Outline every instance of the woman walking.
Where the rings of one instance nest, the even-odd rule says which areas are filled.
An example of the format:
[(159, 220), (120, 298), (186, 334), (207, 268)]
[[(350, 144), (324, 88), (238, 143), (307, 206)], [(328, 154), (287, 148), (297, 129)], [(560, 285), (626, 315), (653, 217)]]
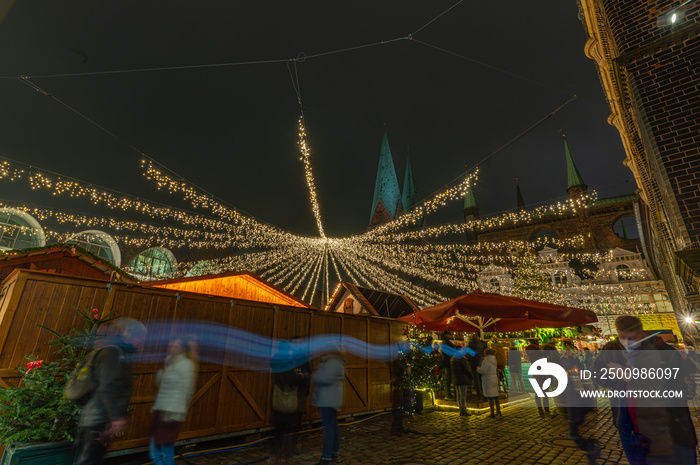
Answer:
[(482, 375), (482, 386), (484, 395), (489, 401), (490, 410), (491, 412), (490, 417), (495, 418), (496, 416), (501, 417), (500, 404), (498, 395), (498, 378), (497, 363), (494, 349), (487, 349), (485, 352), (485, 356), (481, 365), (476, 369)]
[(323, 451), (321, 460), (316, 465), (329, 465), (333, 460), (337, 460), (339, 452), (339, 430), (337, 420), (337, 411), (341, 407), (343, 399), (343, 385), (346, 360), (337, 346), (332, 345), (328, 354), (322, 358), (316, 371), (311, 378), (314, 385), (312, 397), (312, 405), (318, 408), (323, 429)]
[(185, 419), (194, 390), (197, 370), (196, 353), (196, 346), (193, 340), (185, 338), (176, 338), (169, 343), (164, 367), (156, 373), (156, 383), (159, 387), (157, 396), (153, 408), (153, 417), (149, 433), (151, 439), (149, 455), (154, 465), (174, 465), (174, 444)]

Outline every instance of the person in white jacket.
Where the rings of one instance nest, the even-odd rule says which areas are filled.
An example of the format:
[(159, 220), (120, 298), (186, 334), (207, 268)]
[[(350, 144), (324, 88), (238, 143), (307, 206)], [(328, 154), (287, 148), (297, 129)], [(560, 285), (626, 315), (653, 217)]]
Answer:
[(329, 353), (323, 357), (312, 377), (313, 388), (312, 405), (318, 408), (324, 433), (323, 450), (322, 458), (317, 465), (326, 465), (337, 459), (339, 451), (339, 430), (337, 420), (337, 413), (343, 402), (343, 388), (346, 360), (337, 346), (329, 347)]
[(484, 352), (485, 356), (483, 362), (476, 370), (482, 375), (482, 385), (484, 396), (488, 398), (491, 412), (490, 417), (495, 418), (496, 416), (501, 417), (500, 404), (498, 394), (498, 380), (497, 361), (495, 355), (495, 351), (492, 349), (488, 349)]
[(152, 409), (153, 417), (149, 432), (151, 438), (149, 455), (154, 465), (174, 465), (174, 444), (180, 431), (182, 424), (186, 417), (195, 386), (197, 370), (196, 353), (196, 343), (188, 338), (178, 338), (170, 341), (164, 367), (156, 373), (156, 383), (159, 387), (155, 402)]

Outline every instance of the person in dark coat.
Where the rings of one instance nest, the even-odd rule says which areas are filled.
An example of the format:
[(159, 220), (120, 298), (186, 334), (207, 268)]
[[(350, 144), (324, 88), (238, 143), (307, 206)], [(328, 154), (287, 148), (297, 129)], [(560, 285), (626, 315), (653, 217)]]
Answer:
[[(531, 364), (533, 364), (539, 360), (546, 357), (540, 348), (537, 340), (532, 340), (526, 348), (526, 354)], [(544, 418), (545, 416), (550, 414), (549, 405), (549, 398), (547, 397), (540, 398), (537, 394), (535, 397), (536, 404), (539, 412), (540, 417)]]
[(146, 335), (146, 327), (138, 321), (128, 318), (119, 318), (105, 328), (103, 335), (99, 335), (94, 348), (99, 351), (95, 357), (92, 368), (97, 387), (82, 409), (79, 421), (79, 432), (77, 440), (79, 454), (75, 465), (101, 465), (107, 448), (113, 438), (123, 435), (127, 426), (127, 411), (132, 391), (132, 355), (143, 346)]
[(284, 391), (295, 390), (294, 394), (297, 400), (296, 410), (289, 412), (283, 412), (275, 409), (274, 398), (271, 410), (272, 414), (271, 419), (276, 428), (270, 446), (270, 453), (269, 464), (281, 465), (289, 463), (293, 454), (291, 438), (289, 434), (297, 423), (299, 418), (298, 396), (299, 388), (302, 383), (302, 376), (296, 369), (292, 347), (287, 341), (279, 341), (277, 353), (271, 359), (271, 367), (273, 374), (273, 389), (280, 389)]
[(455, 354), (451, 359), (451, 369), (454, 383), (456, 390), (456, 395), (460, 412), (460, 416), (468, 416), (466, 405), (467, 395), (470, 386), (474, 381), (474, 377), (466, 355)]
[(511, 345), (509, 350), (507, 359), (510, 376), (510, 392), (521, 393), (526, 392), (522, 375), (522, 355), (520, 350), (515, 345)]
[(302, 417), (306, 409), (307, 402), (310, 392), (310, 387), (312, 371), (308, 356), (308, 351), (305, 349), (303, 339), (299, 336), (293, 336), (290, 340), (293, 352), (293, 356), (295, 360), (294, 365), (294, 370), (300, 378), (297, 388), (298, 400), (298, 406), (297, 419), (291, 428), (290, 434), (291, 436), (291, 448), (295, 451), (299, 435), (297, 434), (301, 428)]
[[(685, 406), (640, 406), (635, 399), (625, 399), (611, 398), (613, 424), (618, 429), (624, 452), (631, 465), (657, 463), (672, 463), (676, 465), (697, 464), (696, 446), (697, 437), (689, 409)], [(646, 367), (650, 360), (672, 360), (671, 366), (679, 369), (682, 378), (687, 366), (681, 354), (657, 336), (645, 334), (640, 318), (632, 316), (620, 316), (615, 322), (619, 339), (606, 344), (600, 352), (594, 363), (594, 369), (599, 373), (605, 369), (634, 368)], [(603, 379), (599, 377), (598, 382), (601, 386), (617, 390), (635, 389), (638, 379)], [(678, 380), (663, 380), (656, 380), (660, 390), (677, 388)], [(663, 359), (661, 354), (654, 354), (655, 351), (664, 352)], [(676, 398), (674, 404), (680, 401)], [(652, 352), (644, 355), (645, 351)]]
[(478, 373), (477, 369), (483, 361), (484, 357), (484, 351), (488, 348), (486, 343), (480, 339), (479, 335), (475, 333), (471, 338), (468, 345), (475, 353), (469, 360), (474, 378), (474, 383), (476, 394), (478, 400), (485, 400), (483, 392), (481, 374)]
[[(452, 351), (445, 351), (441, 349), (441, 366), (443, 373), (443, 379), (445, 395), (445, 400), (454, 400), (454, 396), (452, 392), (452, 376), (451, 363)], [(442, 336), (442, 346), (454, 349), (455, 347), (452, 341), (452, 334), (446, 331)]]

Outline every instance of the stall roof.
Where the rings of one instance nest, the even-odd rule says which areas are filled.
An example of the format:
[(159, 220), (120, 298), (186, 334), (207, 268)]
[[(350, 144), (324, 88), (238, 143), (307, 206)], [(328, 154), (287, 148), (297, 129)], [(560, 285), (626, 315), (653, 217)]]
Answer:
[(241, 271), (210, 275), (147, 282), (145, 286), (192, 292), (211, 295), (291, 306), (305, 308), (313, 308), (308, 304), (252, 273), (247, 271)]
[(72, 245), (55, 244), (46, 247), (27, 249), (19, 249), (3, 251), (0, 255), (0, 279), (5, 279), (14, 269), (23, 269), (52, 272), (54, 273), (131, 283), (136, 280), (112, 264), (79, 247)]

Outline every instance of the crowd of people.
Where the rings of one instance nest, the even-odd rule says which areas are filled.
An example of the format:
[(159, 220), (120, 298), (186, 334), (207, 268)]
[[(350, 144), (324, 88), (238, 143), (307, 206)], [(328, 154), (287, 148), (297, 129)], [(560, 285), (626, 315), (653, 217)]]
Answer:
[[(323, 444), (321, 458), (317, 465), (325, 465), (337, 460), (340, 448), (337, 414), (343, 403), (343, 388), (346, 361), (338, 346), (329, 342), (324, 348), (316, 370), (312, 372), (310, 363), (301, 346), (301, 337), (294, 337), (287, 341), (278, 341), (276, 353), (269, 362), (273, 375), (272, 392), (270, 398), (271, 421), (275, 428), (270, 443), (268, 464), (290, 465), (296, 446), (297, 434), (310, 392), (312, 405), (318, 409), (323, 430)], [(121, 318), (100, 330), (90, 355), (87, 376), (95, 382), (82, 404), (79, 426), (80, 430), (76, 443), (78, 447), (76, 465), (98, 465), (103, 463), (105, 454), (111, 442), (127, 431), (127, 415), (133, 382), (132, 361), (134, 354), (144, 347), (147, 331), (143, 324), (130, 318)], [(193, 337), (175, 336), (168, 343), (164, 364), (155, 374), (155, 397), (149, 431), (150, 440), (149, 455), (153, 465), (175, 465), (175, 443), (186, 418), (195, 389), (198, 370), (197, 345)]]
[[(444, 333), (441, 361), (446, 399), (456, 399), (461, 416), (469, 416), (467, 399), (473, 395), (477, 402), (489, 402), (490, 418), (501, 417), (500, 393), (507, 390), (516, 394), (527, 393), (522, 373), (523, 361), (527, 360), (534, 366), (552, 362), (562, 367), (567, 379), (563, 414), (568, 420), (570, 434), (577, 446), (587, 454), (589, 463), (596, 464), (602, 446), (593, 438), (585, 438), (578, 431), (596, 405), (595, 399), (581, 403), (571, 402), (580, 387), (580, 377), (571, 376), (585, 370), (599, 373), (605, 370), (642, 369), (649, 365), (649, 356), (659, 354), (653, 363), (678, 368), (685, 378), (696, 375), (697, 369), (692, 360), (666, 343), (659, 336), (644, 331), (640, 320), (632, 315), (616, 319), (618, 338), (608, 343), (597, 353), (566, 346), (560, 351), (554, 346), (531, 341), (523, 350), (512, 345), (508, 348), (496, 337), (488, 344), (475, 334), (468, 342), (454, 341), (449, 333)], [(301, 348), (302, 340), (296, 336), (288, 341), (278, 341), (277, 350), (270, 362), (273, 380), (270, 402), (271, 419), (275, 430), (270, 442), (269, 464), (290, 465), (296, 448), (295, 443), (309, 395), (319, 414), (323, 431), (322, 455), (317, 465), (327, 465), (337, 460), (340, 448), (337, 414), (343, 404), (343, 390), (346, 360), (339, 347), (331, 343), (324, 347), (316, 370), (312, 370), (308, 357)], [(146, 327), (133, 319), (123, 318), (115, 321), (97, 342), (91, 360), (91, 368), (96, 386), (83, 405), (80, 424), (78, 465), (100, 464), (111, 441), (126, 431), (129, 400), (132, 390), (132, 355), (144, 345)], [(686, 403), (649, 406), (632, 399), (612, 397), (610, 401), (613, 423), (618, 430), (623, 450), (631, 465), (660, 464), (688, 465), (697, 463), (695, 427)], [(170, 341), (163, 366), (155, 375), (156, 393), (150, 428), (150, 457), (154, 465), (173, 465), (175, 460), (174, 446), (187, 413), (195, 389), (198, 370), (196, 342), (190, 338), (178, 335)], [(596, 384), (602, 388), (624, 391), (638, 386), (629, 375), (596, 379)], [(536, 395), (535, 401), (540, 417), (545, 418), (556, 414), (550, 409), (549, 396)], [(658, 380), (654, 386), (664, 388), (664, 381)], [(510, 375), (510, 386), (506, 382), (506, 366)]]
[[(631, 465), (645, 465), (661, 464), (688, 465), (697, 463), (697, 436), (686, 400), (696, 395), (697, 362), (686, 352), (678, 351), (655, 333), (644, 332), (641, 319), (633, 316), (622, 316), (615, 321), (618, 337), (604, 345), (600, 350), (578, 349), (572, 344), (566, 344), (559, 349), (554, 345), (532, 340), (523, 349), (512, 344), (507, 348), (494, 336), (489, 346), (475, 334), (465, 345), (473, 351), (466, 354), (444, 348), (459, 348), (464, 343), (453, 341), (451, 333), (443, 333), (443, 360), (447, 358), (447, 352), (456, 354), (450, 358), (450, 369), (442, 362), (445, 399), (453, 400), (451, 385), (455, 385), (456, 399), (462, 416), (469, 415), (466, 405), (469, 392), (474, 396), (473, 401), (476, 405), (488, 399), (491, 417), (500, 417), (499, 392), (510, 395), (527, 393), (522, 370), (524, 360), (532, 364), (555, 364), (563, 368), (567, 381), (563, 395), (557, 398), (558, 404), (551, 409), (549, 396), (534, 395), (535, 403), (541, 418), (557, 415), (557, 409), (568, 421), (570, 436), (577, 446), (586, 453), (590, 464), (596, 464), (602, 447), (595, 438), (584, 438), (578, 431), (597, 404), (594, 397), (587, 399), (579, 393), (586, 389), (608, 389), (617, 393), (638, 392), (643, 388), (655, 387), (657, 392), (674, 390), (683, 392), (683, 398), (669, 401), (646, 402), (635, 397), (610, 397), (613, 424), (617, 428), (624, 453)], [(650, 368), (657, 370), (661, 367), (670, 373), (677, 369), (681, 375), (642, 383), (632, 374)], [(504, 383), (506, 365), (511, 384)], [(580, 375), (585, 369), (590, 373), (587, 378)], [(551, 386), (553, 391), (559, 382), (555, 379)], [(607, 370), (619, 375), (604, 376)]]

